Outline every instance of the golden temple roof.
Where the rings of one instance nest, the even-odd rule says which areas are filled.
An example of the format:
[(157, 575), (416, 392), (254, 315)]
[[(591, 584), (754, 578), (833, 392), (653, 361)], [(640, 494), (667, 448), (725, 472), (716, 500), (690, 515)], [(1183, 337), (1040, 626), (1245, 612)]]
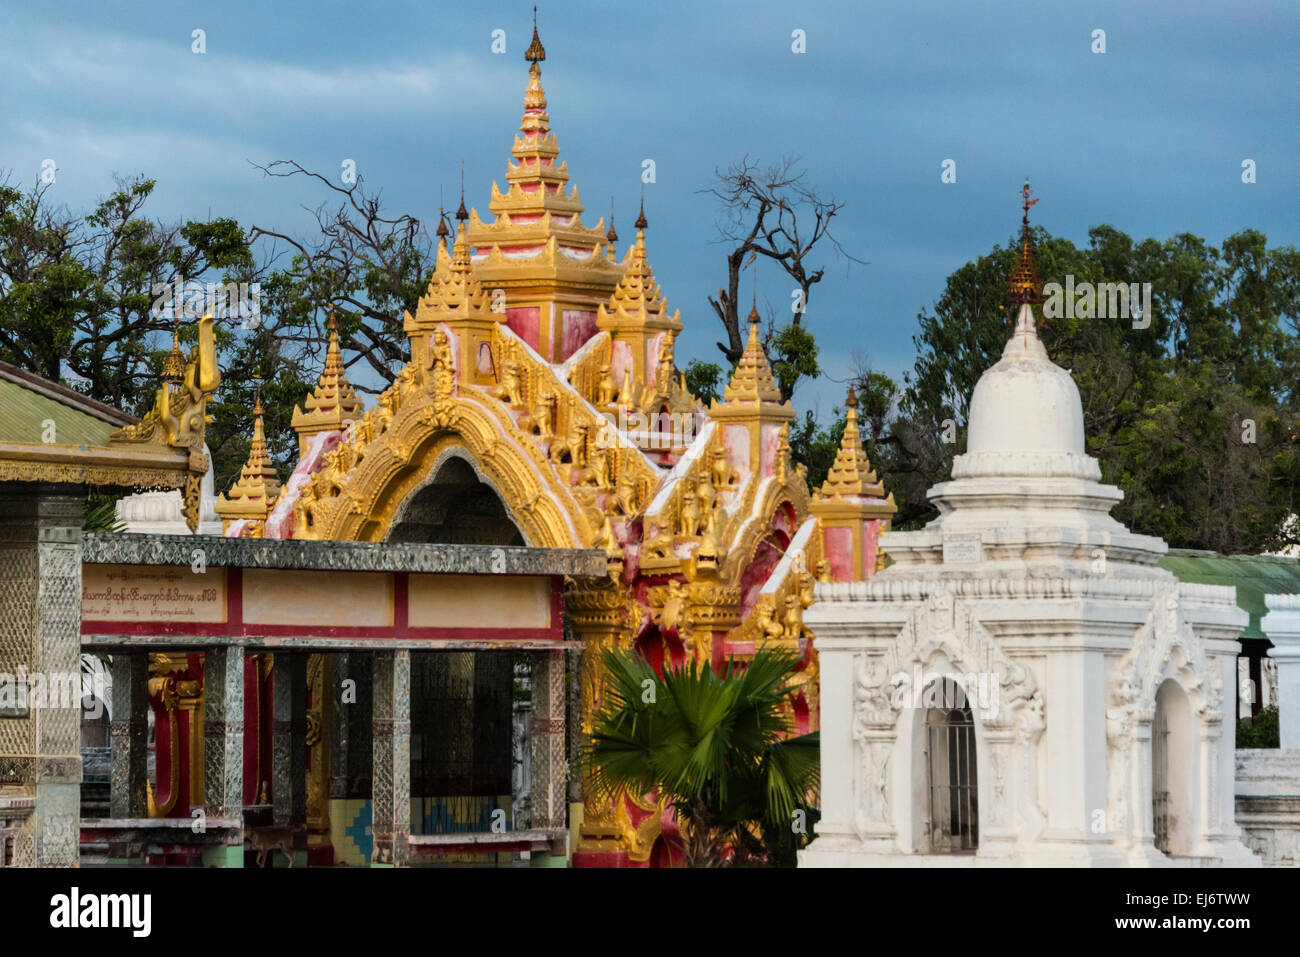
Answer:
[[(622, 276), (608, 303), (600, 306), (597, 317), (597, 328), (610, 331), (613, 335), (633, 329), (651, 331), (668, 330), (679, 332), (683, 328), (679, 309), (670, 315), (660, 287), (649, 264), (643, 228), (639, 228), (633, 245), (625, 258)], [(638, 222), (644, 222), (643, 216)]]
[(760, 320), (755, 305), (749, 316), (749, 340), (724, 392), (724, 403), (766, 402), (782, 403), (780, 390), (772, 373), (769, 362), (759, 337)]
[[(270, 461), (265, 436), (259, 382), (254, 411), (254, 431), (248, 459), (229, 492), (220, 496), (216, 505), (216, 511), (224, 520), (264, 520), (276, 502), (280, 489), (277, 473)], [(336, 332), (331, 330), (332, 347), (337, 348)]]
[(453, 322), (468, 318), (499, 318), (492, 313), (486, 292), (474, 275), (466, 229), (463, 222), (458, 225), (451, 255), (447, 256), (445, 245), (439, 247), (437, 266), (425, 293), (420, 299), (414, 319), (408, 315), (405, 326), (408, 333), (418, 328), (429, 328), (441, 321)]
[(362, 412), (362, 404), (347, 379), (342, 359), (336, 321), (331, 311), (327, 324), (329, 335), (325, 364), (315, 389), (304, 401), (302, 409), (295, 407), (291, 426), (301, 435), (344, 428), (347, 422), (356, 418)]
[(825, 481), (816, 493), (816, 499), (851, 496), (884, 497), (884, 489), (877, 477), (862, 446), (856, 411), (858, 400), (851, 386), (846, 402), (847, 418), (844, 431), (836, 457)]
[(590, 228), (580, 220), (584, 208), (575, 185), (566, 190), (569, 179), (566, 163), (557, 161), (560, 149), (550, 125), (546, 95), (541, 80), (541, 62), (545, 54), (535, 30), (533, 44), (528, 51), (529, 77), (524, 97), (524, 109), (507, 166), (505, 192), (494, 181), (489, 206), (495, 220), (483, 223), (475, 209), (468, 212), (468, 236), (482, 280), (490, 285), (519, 278), (525, 273), (553, 274), (564, 258), (581, 269), (584, 284), (612, 286), (617, 280), (617, 265), (601, 254), (609, 245), (603, 219)]

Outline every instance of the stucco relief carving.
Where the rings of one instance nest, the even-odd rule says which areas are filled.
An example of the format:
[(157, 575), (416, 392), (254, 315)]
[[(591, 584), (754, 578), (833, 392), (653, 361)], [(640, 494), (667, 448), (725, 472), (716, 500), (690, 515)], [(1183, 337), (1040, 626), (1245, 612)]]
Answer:
[[(1149, 744), (1157, 691), (1166, 678), (1176, 680), (1186, 693), (1203, 735), (1209, 733), (1216, 737), (1222, 718), (1222, 679), (1211, 667), (1201, 640), (1181, 613), (1179, 591), (1174, 586), (1157, 593), (1151, 600), (1149, 616), (1136, 635), (1131, 647), (1112, 669), (1108, 677), (1106, 724), (1108, 746), (1110, 826), (1122, 845), (1140, 840), (1142, 827), (1138, 820), (1130, 820), (1125, 808), (1147, 804), (1125, 800), (1146, 794), (1140, 777), (1151, 775)], [(1218, 810), (1214, 792), (1213, 766), (1208, 769), (1211, 799), (1207, 809), (1211, 820), (1217, 820)]]
[[(855, 826), (860, 836), (890, 826), (888, 767), (898, 741), (901, 714), (913, 704), (913, 696), (900, 692), (900, 677), (917, 667), (924, 671), (943, 659), (954, 672), (953, 677), (983, 674), (996, 681), (996, 701), (977, 701), (972, 689), (966, 689), (985, 735), (991, 805), (986, 809), (988, 823), (996, 829), (1007, 824), (1009, 808), (1014, 808), (1021, 835), (1031, 843), (1039, 834), (1044, 817), (1039, 800), (1035, 749), (1045, 726), (1044, 701), (1030, 670), (1006, 656), (990, 633), (977, 621), (967, 603), (957, 600), (951, 592), (942, 589), (932, 592), (924, 606), (917, 606), (890, 647), (881, 653), (861, 655), (855, 673), (853, 735), (857, 748)], [(1019, 743), (1013, 768), (1008, 752), (1012, 738)]]
[(896, 693), (898, 677), (917, 665), (924, 671), (942, 656), (959, 675), (983, 674), (997, 681), (997, 702), (984, 702), (979, 718), (986, 727), (1014, 730), (1025, 735), (1025, 740), (1036, 740), (1043, 727), (1044, 703), (1030, 669), (1008, 658), (987, 630), (975, 619), (967, 603), (956, 600), (950, 591), (934, 591), (925, 605), (914, 611), (886, 653), (865, 657), (859, 666), (855, 695), (855, 737), (860, 737), (859, 728), (893, 726), (896, 714), (910, 702), (910, 697)]

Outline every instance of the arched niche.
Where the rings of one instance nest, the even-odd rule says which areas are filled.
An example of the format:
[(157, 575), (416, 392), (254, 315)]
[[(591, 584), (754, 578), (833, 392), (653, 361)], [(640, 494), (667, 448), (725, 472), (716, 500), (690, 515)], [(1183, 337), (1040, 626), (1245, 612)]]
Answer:
[(1199, 737), (1197, 721), (1186, 692), (1177, 680), (1170, 678), (1162, 682), (1156, 693), (1151, 739), (1152, 810), (1153, 832), (1157, 848), (1174, 857), (1192, 855), (1197, 831), (1196, 811), (1199, 774)]
[[(945, 663), (934, 662), (923, 672), (925, 681), (917, 690), (906, 683), (895, 692), (902, 697), (894, 754), (901, 758), (893, 769), (894, 821), (902, 851), (918, 854), (973, 854), (978, 852), (985, 827), (981, 810), (989, 799), (987, 775), (980, 771), (988, 767), (987, 748), (977, 702), (955, 678), (957, 673)], [(958, 841), (933, 841), (934, 827), (946, 823), (949, 834), (957, 831)], [(935, 801), (935, 788), (953, 787), (946, 804)], [(937, 743), (942, 742), (943, 754), (936, 753)], [(953, 721), (953, 712), (960, 712), (960, 721)], [(960, 840), (962, 826), (967, 836)]]

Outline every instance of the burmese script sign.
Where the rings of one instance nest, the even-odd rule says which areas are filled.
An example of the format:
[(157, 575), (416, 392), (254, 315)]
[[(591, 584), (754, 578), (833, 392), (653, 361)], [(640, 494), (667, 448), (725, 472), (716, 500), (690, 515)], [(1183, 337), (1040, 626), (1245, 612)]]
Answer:
[(227, 621), (227, 586), (225, 568), (210, 568), (199, 574), (183, 566), (84, 565), (82, 583), (82, 621), (146, 622), (155, 624), (220, 623)]
[(446, 647), (461, 642), (563, 642), (562, 605), (563, 578), (559, 575), (451, 574), (398, 571), (353, 571), (168, 564), (83, 563), (82, 642), (91, 647), (137, 643), (143, 638), (182, 639), (189, 645), (210, 638), (232, 638), (249, 647), (373, 647), (374, 642), (394, 642), (403, 647)]

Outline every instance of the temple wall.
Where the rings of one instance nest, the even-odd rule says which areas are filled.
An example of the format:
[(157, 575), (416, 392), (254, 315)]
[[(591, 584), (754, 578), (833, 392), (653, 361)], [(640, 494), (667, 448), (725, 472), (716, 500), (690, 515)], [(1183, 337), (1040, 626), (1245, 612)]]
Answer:
[(1263, 858), (1265, 866), (1300, 867), (1300, 749), (1239, 749), (1235, 752), (1236, 820), (1243, 832), (1243, 842)]

